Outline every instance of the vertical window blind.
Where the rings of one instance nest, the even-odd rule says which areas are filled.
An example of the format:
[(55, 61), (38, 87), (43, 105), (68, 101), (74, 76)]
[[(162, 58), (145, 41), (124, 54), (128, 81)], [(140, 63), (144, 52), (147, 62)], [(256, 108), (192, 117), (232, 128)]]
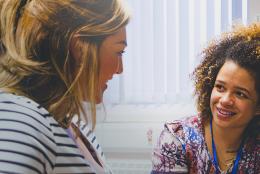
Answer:
[(247, 23), (247, 0), (126, 0), (132, 12), (132, 19), (127, 27), (127, 35), (128, 45), (123, 59), (124, 69), (123, 74), (114, 77), (108, 84), (109, 88), (105, 93), (105, 103), (118, 104), (153, 104), (168, 103), (189, 102), (192, 98), (193, 88), (193, 84), (190, 76), (196, 65), (200, 62), (202, 49), (206, 47), (208, 42), (214, 38), (218, 37), (222, 32), (229, 31), (234, 23)]

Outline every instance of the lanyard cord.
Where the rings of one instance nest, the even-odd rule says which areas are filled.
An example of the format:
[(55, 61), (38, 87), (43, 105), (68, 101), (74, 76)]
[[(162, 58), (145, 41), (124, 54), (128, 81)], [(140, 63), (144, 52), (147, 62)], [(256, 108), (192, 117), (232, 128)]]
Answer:
[[(212, 118), (211, 116), (210, 125), (211, 135), (212, 143), (213, 159), (213, 163), (216, 169), (216, 173), (217, 173), (218, 167), (219, 166), (218, 163), (217, 156), (216, 147), (214, 141), (212, 126)], [(233, 168), (232, 169), (232, 174), (236, 174), (237, 173), (239, 160), (241, 159), (242, 153), (242, 149), (244, 142), (244, 138), (243, 141), (241, 143), (238, 151), (237, 154), (234, 164)]]

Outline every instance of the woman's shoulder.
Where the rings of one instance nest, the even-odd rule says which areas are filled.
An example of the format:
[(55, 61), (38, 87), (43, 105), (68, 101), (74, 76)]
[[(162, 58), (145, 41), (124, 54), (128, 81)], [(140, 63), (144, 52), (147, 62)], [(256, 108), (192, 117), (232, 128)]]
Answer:
[[(5, 151), (6, 159), (10, 159), (15, 162), (15, 164), (7, 163), (8, 165), (3, 165), (3, 170), (7, 169), (10, 170), (8, 166), (9, 165), (12, 165), (12, 170), (18, 170), (19, 164), (24, 164), (28, 166), (25, 171), (29, 173), (34, 170), (39, 172), (44, 171), (41, 161), (47, 161), (46, 168), (51, 170), (51, 166), (53, 166), (55, 159), (51, 158), (46, 154), (55, 154), (56, 145), (53, 133), (48, 120), (49, 114), (37, 104), (28, 98), (8, 93), (0, 92), (0, 132), (1, 146)], [(40, 161), (39, 165), (37, 161)]]
[[(49, 113), (48, 111), (32, 100), (26, 97), (5, 93), (0, 93), (0, 132), (1, 146), (5, 151), (4, 153), (0, 152), (0, 160), (3, 153), (7, 159), (11, 159), (11, 161), (15, 161), (15, 163), (4, 165), (3, 170), (7, 169), (10, 170), (9, 165), (13, 165), (12, 170), (17, 171), (21, 166), (18, 164), (25, 164), (25, 173), (32, 173), (33, 170), (39, 173), (64, 173), (65, 170), (69, 173), (82, 173), (82, 171), (92, 171), (88, 163), (80, 153), (72, 139), (70, 139), (67, 133)], [(2, 168), (2, 164), (0, 161), (0, 165)], [(68, 158), (70, 159), (68, 165)]]
[(165, 128), (170, 132), (175, 135), (183, 137), (184, 136), (188, 134), (186, 133), (194, 133), (192, 132), (202, 133), (203, 127), (201, 119), (198, 115), (194, 115), (196, 116), (187, 117), (180, 120), (176, 120), (174, 121), (168, 122), (165, 124)]
[(16, 125), (22, 125), (27, 127), (31, 129), (44, 131), (45, 132), (52, 132), (51, 127), (53, 126), (51, 125), (56, 125), (57, 123), (46, 109), (34, 101), (24, 96), (20, 96), (13, 94), (4, 92), (0, 92), (0, 112), (1, 112), (0, 116), (1, 120), (5, 122), (5, 124), (11, 126), (9, 127), (13, 127)]
[[(11, 93), (4, 92), (0, 90), (0, 104), (3, 105), (4, 105), (9, 108), (20, 110), (22, 109), (27, 110), (27, 109), (37, 111), (42, 113), (43, 114), (48, 114), (48, 111), (46, 110), (36, 102), (29, 98), (21, 95), (18, 95)], [(0, 107), (3, 108), (3, 106)]]
[(200, 124), (199, 116), (190, 116), (192, 117), (187, 117), (180, 120), (171, 121), (166, 123), (163, 130), (160, 135), (157, 144), (155, 148), (154, 147), (152, 162), (153, 160), (153, 172), (155, 173), (159, 171), (170, 171), (173, 173), (188, 173), (188, 166), (190, 159), (196, 159), (187, 157), (187, 149), (189, 142), (189, 137), (192, 132), (196, 132), (197, 128)]

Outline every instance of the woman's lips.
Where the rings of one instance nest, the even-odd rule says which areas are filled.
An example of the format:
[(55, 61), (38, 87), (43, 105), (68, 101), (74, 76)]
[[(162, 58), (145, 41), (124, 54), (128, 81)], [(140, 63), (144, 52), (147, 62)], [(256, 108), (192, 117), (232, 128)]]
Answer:
[(217, 114), (218, 118), (223, 119), (227, 119), (232, 117), (237, 113), (230, 111), (229, 111), (225, 109), (223, 109), (216, 107), (217, 111)]

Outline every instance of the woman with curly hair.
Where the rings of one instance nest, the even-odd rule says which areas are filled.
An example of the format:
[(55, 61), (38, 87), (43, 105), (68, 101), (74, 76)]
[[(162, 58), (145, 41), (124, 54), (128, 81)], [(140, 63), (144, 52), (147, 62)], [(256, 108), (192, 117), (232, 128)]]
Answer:
[(152, 174), (197, 173), (195, 174), (214, 173), (226, 173), (255, 174), (260, 173), (260, 137), (259, 133), (260, 89), (260, 24), (256, 23), (246, 27), (240, 27), (235, 29), (231, 32), (223, 35), (221, 39), (214, 42), (203, 52), (203, 60), (194, 71), (195, 91), (197, 98), (197, 107), (200, 114), (184, 119), (184, 120), (167, 123), (159, 138), (158, 144), (154, 150), (153, 155), (153, 167)]
[[(130, 17), (128, 11), (120, 0), (0, 0), (0, 173), (20, 173), (27, 174), (42, 173), (46, 174), (53, 173), (73, 174), (86, 173), (112, 173), (107, 165), (102, 151), (91, 128), (87, 127), (91, 123), (95, 128), (96, 116), (96, 104), (102, 102), (103, 93), (106, 89), (108, 80), (112, 79), (113, 75), (122, 73), (123, 69), (122, 58), (126, 43), (126, 27)], [(86, 102), (90, 103), (91, 112), (87, 113), (84, 107)]]

